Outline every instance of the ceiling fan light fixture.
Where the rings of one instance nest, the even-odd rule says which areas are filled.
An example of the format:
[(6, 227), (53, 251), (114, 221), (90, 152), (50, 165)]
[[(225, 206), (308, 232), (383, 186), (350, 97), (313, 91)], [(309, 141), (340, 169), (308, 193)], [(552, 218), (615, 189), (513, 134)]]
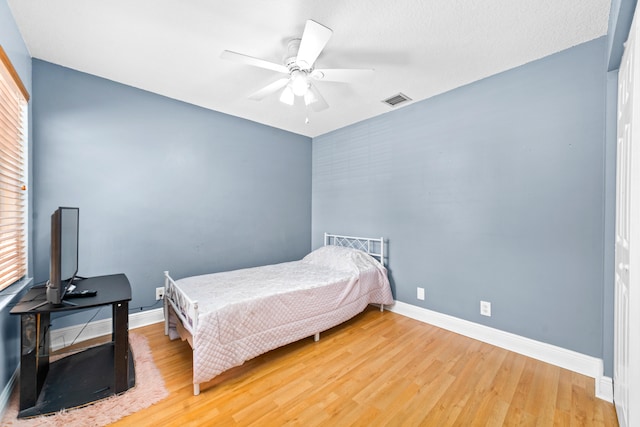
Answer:
[(304, 95), (304, 97), (305, 105), (308, 106), (312, 104), (317, 101), (317, 99), (313, 92), (310, 90), (308, 90)]
[(284, 89), (280, 97), (280, 101), (288, 105), (293, 106), (294, 104), (294, 93), (291, 87), (291, 85), (287, 85)]
[(307, 93), (309, 86), (309, 82), (305, 73), (301, 71), (295, 71), (291, 72), (291, 86), (293, 93), (297, 96), (303, 96)]

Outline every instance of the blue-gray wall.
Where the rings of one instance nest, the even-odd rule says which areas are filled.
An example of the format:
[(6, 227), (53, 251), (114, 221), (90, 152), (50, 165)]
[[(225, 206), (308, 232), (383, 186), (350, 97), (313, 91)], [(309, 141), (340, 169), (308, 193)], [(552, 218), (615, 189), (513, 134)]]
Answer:
[[(125, 272), (132, 285), (133, 297), (130, 308), (145, 307), (155, 304), (155, 288), (163, 285), (163, 270), (169, 270), (175, 278), (191, 275), (298, 259), (305, 255), (310, 248), (311, 196), (311, 139), (305, 137), (191, 105), (39, 60), (33, 60), (34, 116), (33, 182), (34, 250), (35, 281), (47, 280), (49, 268), (50, 215), (57, 206), (76, 206), (80, 208), (79, 275), (88, 276)], [(53, 328), (64, 326), (67, 319), (58, 319)]]
[[(0, 395), (6, 388), (19, 363), (19, 317), (9, 315), (9, 311), (12, 306), (12, 301), (20, 296), (20, 292), (13, 285), (0, 293)], [(31, 58), (29, 53), (16, 25), (6, 0), (0, 0), (0, 42), (29, 93), (32, 95)], [(31, 224), (28, 230), (28, 245), (31, 241)], [(29, 150), (31, 150), (31, 138), (29, 138)], [(30, 261), (28, 269), (30, 273), (32, 264)], [(28, 128), (31, 129), (31, 114)], [(30, 246), (29, 253), (33, 253)]]
[[(603, 357), (603, 325), (605, 198), (606, 41), (604, 37), (438, 96), (313, 139), (312, 237), (314, 247), (320, 245), (321, 231), (358, 235), (383, 235), (389, 239), (389, 268), (397, 300), (489, 326), (593, 356)], [(479, 300), (492, 302), (492, 318), (479, 315)], [(416, 287), (426, 288), (426, 301), (416, 299)]]

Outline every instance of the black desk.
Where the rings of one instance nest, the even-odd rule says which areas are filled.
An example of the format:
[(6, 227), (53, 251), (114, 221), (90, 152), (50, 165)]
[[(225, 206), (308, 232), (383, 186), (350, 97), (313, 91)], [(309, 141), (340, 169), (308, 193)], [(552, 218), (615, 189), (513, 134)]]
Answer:
[[(128, 342), (128, 303), (131, 299), (131, 287), (125, 274), (118, 274), (88, 278), (74, 283), (77, 291), (92, 289), (98, 291), (96, 296), (69, 300), (73, 305), (55, 306), (46, 302), (46, 288), (32, 288), (13, 308), (9, 313), (21, 316), (20, 417), (27, 417), (55, 412), (63, 408), (73, 408), (126, 391), (135, 384), (133, 361)], [(112, 304), (112, 338), (111, 342), (79, 352), (49, 363), (50, 331), (50, 313), (80, 310)]]

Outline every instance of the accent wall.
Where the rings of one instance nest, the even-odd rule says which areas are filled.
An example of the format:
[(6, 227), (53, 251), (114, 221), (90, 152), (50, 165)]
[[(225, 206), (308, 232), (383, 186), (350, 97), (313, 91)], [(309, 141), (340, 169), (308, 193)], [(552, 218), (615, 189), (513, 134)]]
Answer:
[[(318, 137), (313, 139), (312, 247), (320, 246), (323, 231), (353, 235), (388, 237), (390, 275), (397, 300), (599, 358), (611, 358), (611, 353), (603, 354), (603, 343), (614, 331), (603, 331), (603, 296), (614, 278), (604, 276), (605, 252), (605, 231), (610, 229), (611, 215), (605, 223), (605, 203), (613, 203), (605, 184), (611, 172), (605, 170), (606, 138), (607, 40), (603, 37), (446, 93)], [(492, 317), (480, 316), (480, 300), (492, 302)], [(426, 288), (426, 300), (416, 299), (416, 287)]]

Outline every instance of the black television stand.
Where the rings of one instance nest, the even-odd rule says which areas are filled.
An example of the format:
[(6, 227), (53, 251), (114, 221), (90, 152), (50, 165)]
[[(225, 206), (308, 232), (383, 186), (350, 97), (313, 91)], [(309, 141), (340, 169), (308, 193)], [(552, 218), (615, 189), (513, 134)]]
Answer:
[[(63, 301), (63, 305), (52, 305), (47, 300), (45, 287), (32, 287), (14, 307), (9, 313), (21, 316), (20, 395), (19, 418), (54, 413), (64, 408), (68, 409), (78, 407), (113, 395), (122, 393), (135, 385), (135, 375), (133, 361), (128, 341), (128, 303), (131, 299), (131, 289), (127, 277), (123, 274), (87, 278), (79, 282), (76, 289), (80, 291), (90, 289), (98, 291), (95, 296), (75, 299), (69, 306), (69, 301)], [(50, 363), (50, 314), (54, 313), (98, 307), (106, 305), (112, 305), (112, 334), (110, 342), (59, 359)]]

